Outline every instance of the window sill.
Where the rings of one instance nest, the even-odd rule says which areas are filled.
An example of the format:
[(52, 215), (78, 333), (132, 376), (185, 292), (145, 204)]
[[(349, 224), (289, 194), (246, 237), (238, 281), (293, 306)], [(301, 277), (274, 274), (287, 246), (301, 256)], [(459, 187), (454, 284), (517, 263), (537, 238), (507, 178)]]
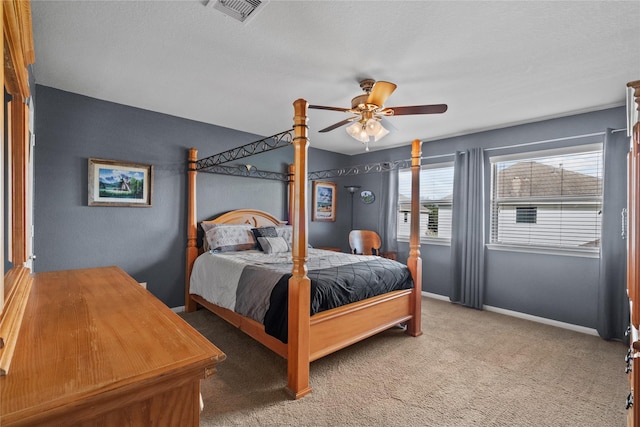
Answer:
[(600, 258), (600, 253), (599, 249), (586, 249), (582, 250), (578, 249), (563, 249), (553, 248), (521, 246), (508, 245), (492, 244), (487, 244), (486, 248), (490, 250), (526, 253), (530, 253), (548, 255), (554, 255), (589, 258)]
[[(446, 246), (450, 246), (451, 243), (449, 239), (435, 239), (431, 238), (433, 239), (421, 239), (420, 242), (421, 245), (427, 245)], [(398, 238), (397, 241), (400, 242), (406, 243), (410, 243), (410, 240), (405, 238)]]

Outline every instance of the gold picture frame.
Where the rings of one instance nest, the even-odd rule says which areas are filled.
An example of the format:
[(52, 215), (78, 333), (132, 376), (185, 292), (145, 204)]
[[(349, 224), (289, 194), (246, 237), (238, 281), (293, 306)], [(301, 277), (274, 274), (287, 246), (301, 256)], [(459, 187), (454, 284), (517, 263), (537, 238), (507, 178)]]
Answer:
[(153, 171), (153, 166), (148, 164), (126, 162), (93, 158), (88, 158), (88, 206), (95, 206), (147, 207), (152, 207)]

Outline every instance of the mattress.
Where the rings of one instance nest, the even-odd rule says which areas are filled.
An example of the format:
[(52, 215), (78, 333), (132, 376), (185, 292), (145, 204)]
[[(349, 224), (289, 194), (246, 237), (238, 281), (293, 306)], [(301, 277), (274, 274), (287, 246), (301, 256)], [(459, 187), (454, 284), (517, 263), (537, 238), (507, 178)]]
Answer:
[[(190, 293), (198, 295), (209, 302), (234, 311), (263, 324), (267, 333), (287, 343), (288, 282), (293, 265), (291, 252), (270, 254), (255, 250), (235, 252), (204, 253), (195, 260), (190, 282)], [(311, 294), (310, 315), (396, 290), (413, 288), (413, 282), (407, 266), (399, 262), (376, 256), (355, 255), (317, 249), (309, 249), (307, 264), (307, 275), (311, 282)]]

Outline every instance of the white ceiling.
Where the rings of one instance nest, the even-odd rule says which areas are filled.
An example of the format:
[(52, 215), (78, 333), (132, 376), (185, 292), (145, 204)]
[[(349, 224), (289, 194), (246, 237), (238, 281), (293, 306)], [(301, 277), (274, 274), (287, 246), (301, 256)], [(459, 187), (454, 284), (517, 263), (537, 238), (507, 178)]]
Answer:
[[(398, 129), (370, 147), (374, 150), (409, 144), (414, 139), (431, 140), (554, 117), (624, 105), (626, 82), (640, 79), (640, 1), (271, 1), (245, 25), (206, 5), (207, 0), (157, 1), (53, 1), (31, 0), (36, 61), (34, 71), (36, 83), (96, 98), (266, 136), (291, 128), (294, 99), (304, 98), (311, 104), (350, 108), (351, 98), (362, 93), (358, 81), (364, 77), (395, 82), (398, 86), (385, 106), (447, 103), (450, 109), (443, 115), (398, 116), (387, 119)], [(343, 127), (324, 134), (316, 131), (348, 117), (348, 113), (309, 109), (310, 140), (313, 147), (348, 154), (363, 153), (363, 145), (349, 137)]]

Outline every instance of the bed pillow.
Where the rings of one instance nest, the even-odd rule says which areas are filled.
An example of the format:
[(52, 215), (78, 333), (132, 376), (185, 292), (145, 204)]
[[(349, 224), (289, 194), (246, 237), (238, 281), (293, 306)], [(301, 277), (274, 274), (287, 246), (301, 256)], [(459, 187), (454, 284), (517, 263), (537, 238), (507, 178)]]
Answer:
[(263, 250), (267, 254), (285, 253), (290, 251), (290, 247), (286, 240), (282, 237), (258, 237), (257, 239)]
[(283, 237), (288, 243), (290, 247), (292, 244), (292, 239), (293, 227), (290, 225), (281, 225), (283, 226), (278, 226), (274, 227), (276, 231), (276, 233), (278, 237)]
[(252, 232), (257, 242), (257, 246), (259, 250), (264, 250), (261, 245), (259, 237), (278, 237), (275, 227), (271, 226), (265, 226), (267, 227), (252, 228)]
[(238, 251), (256, 249), (256, 241), (251, 230), (252, 226), (248, 224), (222, 224), (202, 223), (201, 225), (205, 235), (205, 239), (209, 251), (216, 252)]

